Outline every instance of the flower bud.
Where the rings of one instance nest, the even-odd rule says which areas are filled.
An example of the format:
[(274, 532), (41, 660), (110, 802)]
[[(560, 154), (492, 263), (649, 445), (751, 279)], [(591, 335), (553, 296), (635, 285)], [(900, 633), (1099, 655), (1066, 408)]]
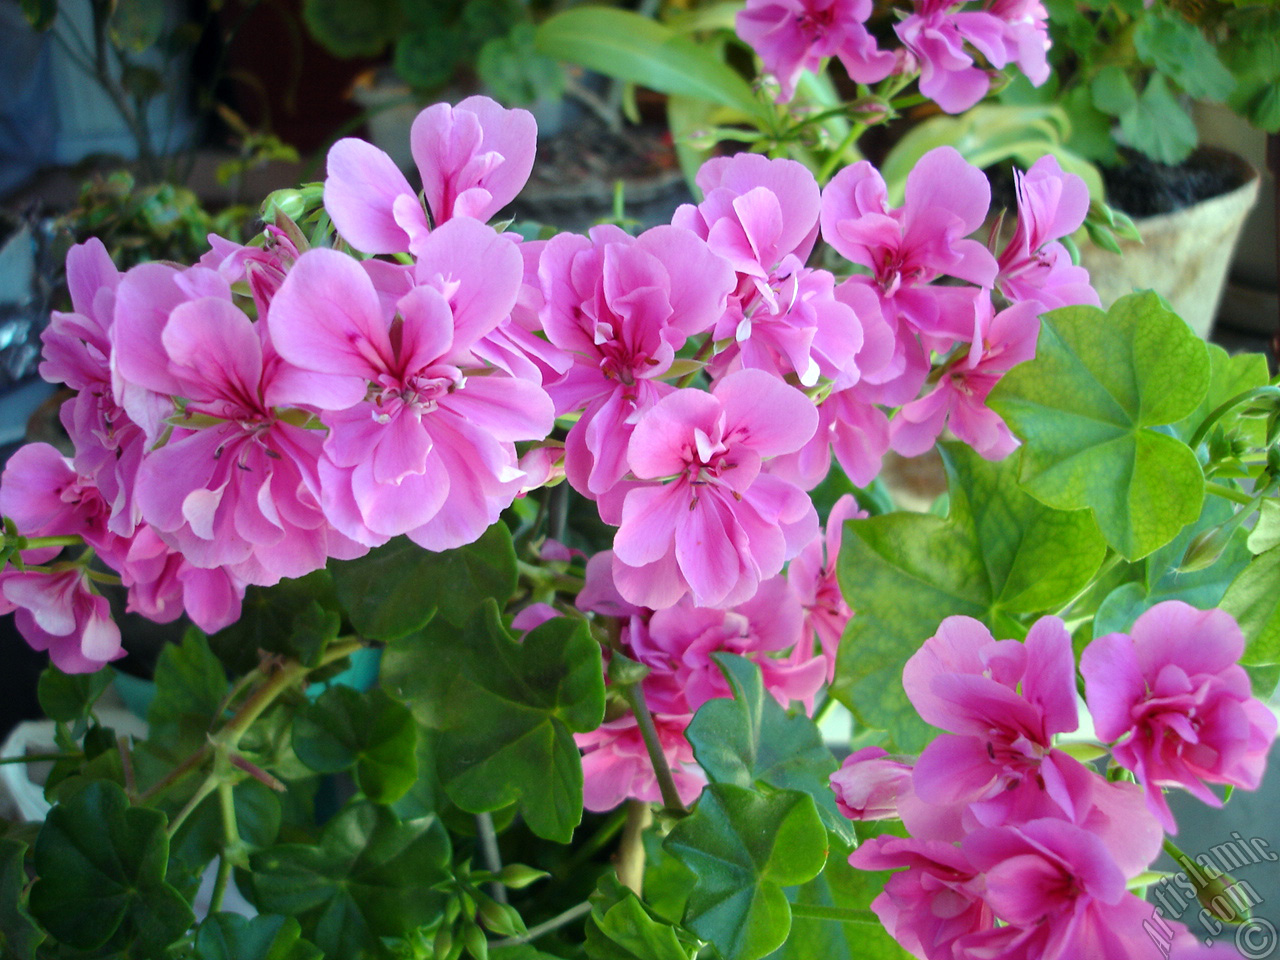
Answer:
[(898, 798), (911, 789), (912, 767), (888, 756), (885, 750), (877, 746), (870, 746), (857, 751), (846, 758), (840, 769), (831, 775), (830, 780), (840, 811), (852, 820), (881, 820), (899, 818)]
[(894, 112), (890, 104), (883, 97), (868, 96), (859, 99), (850, 104), (849, 109), (853, 118), (869, 126), (873, 126), (885, 122), (893, 116)]

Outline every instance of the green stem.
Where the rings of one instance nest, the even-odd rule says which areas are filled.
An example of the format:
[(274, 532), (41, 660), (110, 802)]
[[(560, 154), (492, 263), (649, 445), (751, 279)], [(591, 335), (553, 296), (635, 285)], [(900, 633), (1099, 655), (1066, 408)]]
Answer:
[(638, 896), (642, 896), (646, 854), (643, 841), (644, 832), (652, 822), (652, 809), (650, 804), (635, 799), (627, 800), (625, 828), (619, 847), (615, 869), (619, 881)]
[(170, 822), (167, 829), (167, 836), (172, 839), (189, 816), (218, 786), (218, 780), (210, 775), (199, 787), (187, 803)]
[(1060, 608), (1054, 615), (1060, 618), (1064, 618), (1071, 608), (1113, 569), (1121, 562), (1122, 558), (1118, 553), (1108, 548), (1106, 557), (1095, 574), (1090, 579), (1087, 584)]
[(1252, 506), (1256, 499), (1249, 494), (1218, 483), (1210, 482), (1205, 484), (1205, 492), (1243, 505)]
[[(708, 355), (714, 347), (714, 340), (712, 334), (708, 334), (706, 339), (699, 348), (692, 360), (699, 361), (705, 360)], [(677, 388), (682, 389), (688, 387), (700, 371), (696, 369), (686, 374), (677, 384)]]
[(56, 753), (28, 754), (14, 757), (0, 758), (0, 765), (20, 763), (31, 763), (38, 762), (83, 759), (84, 754), (79, 752), (71, 753)]
[(647, 706), (641, 683), (632, 683), (625, 688), (625, 696), (632, 709), (651, 761), (660, 790), (664, 805), (668, 811), (683, 817), (687, 812), (680, 799), (672, 774), (661, 745), (652, 716)]
[(835, 706), (837, 702), (833, 696), (827, 691), (813, 713), (812, 720), (815, 725), (818, 725)]
[(1269, 385), (1250, 389), (1238, 394), (1217, 407), (1209, 414), (1196, 430), (1188, 444), (1194, 450), (1198, 449), (1214, 425), (1229, 411), (1240, 404), (1265, 396), (1280, 397), (1280, 386)]
[[(481, 813), (476, 815), (477, 834), (486, 869), (495, 875), (500, 873), (503, 866), (494, 823), (489, 813)], [(489, 886), (489, 894), (497, 903), (506, 904), (508, 900), (505, 887), (495, 879)]]
[(587, 902), (582, 902), (552, 918), (527, 930), (525, 934), (494, 941), (488, 945), (492, 948), (521, 945), (530, 942), (547, 933), (552, 932), (582, 917), (591, 912), (591, 904)]
[(232, 871), (232, 862), (225, 852), (219, 858), (218, 869), (211, 897), (208, 913), (211, 915), (221, 910)]
[(841, 162), (845, 154), (857, 141), (866, 130), (867, 124), (859, 122), (855, 122), (850, 124), (850, 129), (839, 145), (828, 157), (824, 162), (817, 175), (817, 180), (820, 185), (825, 185)]
[(866, 924), (880, 926), (881, 922), (873, 912), (865, 909), (851, 909), (815, 904), (792, 903), (790, 907), (793, 918), (832, 920), (849, 923)]

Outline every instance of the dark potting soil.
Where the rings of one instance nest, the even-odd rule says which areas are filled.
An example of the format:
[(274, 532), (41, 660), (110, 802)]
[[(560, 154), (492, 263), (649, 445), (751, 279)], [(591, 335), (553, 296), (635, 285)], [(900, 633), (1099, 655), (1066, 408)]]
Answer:
[[(1169, 165), (1157, 162), (1142, 154), (1122, 148), (1120, 165), (1100, 167), (1108, 202), (1112, 207), (1136, 218), (1168, 213), (1230, 191), (1242, 185), (1244, 181), (1240, 164), (1224, 162), (1224, 154), (1208, 148), (1197, 149), (1183, 164)], [(1006, 209), (1012, 215), (1016, 208), (1016, 196), (1011, 168), (1007, 165), (986, 170), (992, 186), (992, 210)]]
[(1221, 154), (1207, 149), (1197, 150), (1182, 164), (1172, 166), (1157, 162), (1144, 155), (1126, 149), (1121, 151), (1122, 163), (1102, 169), (1108, 204), (1134, 217), (1142, 217), (1171, 212), (1230, 191), (1244, 183), (1237, 165), (1223, 163)]

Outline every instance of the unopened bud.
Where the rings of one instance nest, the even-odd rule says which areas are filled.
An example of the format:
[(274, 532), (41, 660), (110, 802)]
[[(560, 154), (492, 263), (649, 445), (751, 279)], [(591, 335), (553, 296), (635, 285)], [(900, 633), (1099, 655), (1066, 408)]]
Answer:
[(508, 888), (516, 890), (523, 889), (540, 879), (551, 876), (546, 871), (538, 870), (523, 864), (513, 863), (504, 866), (498, 876), (498, 881)]
[(1198, 571), (1209, 567), (1219, 559), (1229, 543), (1237, 524), (1225, 523), (1201, 532), (1192, 539), (1185, 552), (1179, 567), (1179, 572), (1186, 573)]
[(869, 126), (873, 126), (885, 122), (893, 116), (893, 110), (890, 104), (882, 97), (868, 96), (854, 101), (849, 108), (851, 114), (856, 120)]

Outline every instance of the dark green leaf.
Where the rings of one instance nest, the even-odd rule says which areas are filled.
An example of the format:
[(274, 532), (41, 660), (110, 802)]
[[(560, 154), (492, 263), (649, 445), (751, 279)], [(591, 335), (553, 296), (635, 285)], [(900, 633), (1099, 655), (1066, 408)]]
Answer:
[(676, 824), (663, 845), (698, 878), (686, 902), (685, 925), (698, 936), (712, 943), (725, 960), (758, 960), (784, 943), (791, 925), (791, 911), (782, 887), (806, 883), (821, 872), (827, 857), (826, 832), (811, 796), (793, 791), (780, 791), (765, 795), (729, 784), (710, 784), (704, 791), (690, 816)]
[(989, 402), (1022, 440), (1019, 483), (1027, 492), (1048, 505), (1065, 510), (1091, 508), (1108, 543), (1127, 560), (1139, 559), (1172, 540), (1184, 526), (1199, 517), (1204, 494), (1204, 478), (1195, 454), (1166, 427), (1192, 414), (1209, 390), (1210, 364), (1205, 344), (1150, 291), (1120, 298), (1107, 313), (1085, 306), (1061, 308), (1044, 316), (1035, 359), (1011, 369), (992, 392)]
[(828, 780), (838, 765), (813, 721), (802, 714), (789, 714), (765, 691), (759, 667), (743, 658), (727, 654), (713, 655), (724, 672), (733, 691), (733, 699), (718, 698), (707, 701), (697, 712), (686, 733), (696, 758), (712, 782), (730, 783), (750, 789), (762, 784), (781, 789), (794, 789), (811, 795), (828, 830), (837, 834), (847, 846), (854, 840), (851, 822), (839, 812)]
[(227, 667), (235, 673), (245, 673), (257, 666), (261, 651), (280, 654), (314, 666), (328, 642), (337, 636), (341, 624), (337, 615), (340, 606), (329, 571), (322, 569), (301, 578), (284, 580), (271, 587), (250, 587), (245, 594), (240, 620), (209, 638), (210, 646)]
[(1219, 606), (1237, 619), (1244, 633), (1247, 646), (1240, 662), (1248, 665), (1259, 666), (1280, 663), (1280, 547), (1274, 547), (1255, 558), (1237, 577), (1228, 589)]
[(358, 632), (369, 638), (390, 641), (422, 628), (437, 613), (455, 627), (465, 624), (488, 597), (503, 603), (514, 593), (516, 582), (516, 561), (509, 531), (502, 522), (492, 525), (475, 543), (440, 553), (427, 551), (405, 538), (398, 538), (360, 559), (331, 565), (337, 593)]
[(165, 645), (155, 668), (156, 693), (147, 712), (150, 741), (163, 743), (175, 752), (184, 753), (203, 746), (209, 733), (220, 719), (217, 714), (229, 689), (229, 685), (223, 665), (213, 653), (204, 634), (198, 630), (192, 629), (187, 631), (181, 643)]
[(966, 447), (946, 447), (951, 512), (946, 519), (923, 514), (896, 513), (847, 523), (839, 564), (840, 584), (854, 613), (842, 641), (833, 692), (868, 727), (888, 731), (890, 745), (906, 752), (918, 752), (935, 734), (909, 703), (900, 680), (903, 665), (948, 615), (978, 617), (1003, 638), (1013, 635), (1004, 622), (1005, 616), (1047, 612), (1067, 601), (1086, 585), (1103, 560), (1105, 545), (1088, 511), (1059, 511), (1024, 493), (1017, 481), (1017, 462), (988, 463)]
[(438, 759), (440, 779), (449, 798), (464, 810), (475, 813), (494, 811), (517, 801), (531, 830), (546, 838), (567, 843), (582, 814), (582, 776), (580, 758), (572, 733), (593, 730), (603, 718), (604, 692), (600, 653), (584, 622), (561, 618), (544, 623), (518, 643), (503, 628), (495, 601), (489, 599), (465, 629), (454, 629), (437, 620), (422, 632), (394, 644), (384, 653), (383, 686), (411, 708), (419, 721), (439, 730)]
[(361, 802), (342, 811), (328, 823), (318, 844), (282, 844), (254, 854), (251, 859), (255, 903), (261, 910), (297, 917), (307, 937), (328, 956), (345, 958), (384, 957), (388, 954), (381, 937), (404, 937), (411, 931), (439, 917), (445, 898), (433, 887), (449, 878), (450, 847), (447, 833), (435, 817), (401, 822), (384, 806)]
[(130, 807), (124, 791), (114, 784), (99, 780), (88, 783), (51, 809), (35, 845), (35, 868), (39, 878), (30, 891), (30, 913), (58, 940), (80, 950), (94, 950), (108, 943), (136, 943), (154, 955), (181, 936), (195, 918), (185, 898), (166, 881), (168, 846), (165, 816), (156, 810)]
[(377, 688), (363, 694), (345, 686), (334, 686), (297, 715), (294, 722), (292, 743), (297, 756), (311, 769), (323, 773), (335, 773), (356, 765), (357, 780), (366, 797), (379, 803), (394, 803), (409, 790), (417, 776), (416, 751), (416, 726), (408, 709)]
[(534, 29), (530, 23), (519, 23), (505, 36), (496, 37), (485, 42), (477, 55), (476, 68), (482, 81), (499, 101), (512, 106), (528, 106), (539, 100), (556, 100), (564, 93), (565, 75), (557, 62), (536, 50)]
[(0, 838), (0, 956), (17, 960), (34, 960), (36, 948), (44, 938), (44, 934), (31, 917), (24, 902), (24, 892), (26, 885), (26, 872), (24, 866), (26, 845), (14, 839)]
[(449, 24), (438, 28), (413, 30), (402, 34), (396, 41), (393, 60), (395, 72), (406, 83), (417, 90), (428, 90), (442, 86), (452, 79), (459, 61), (466, 53), (466, 34), (457, 24)]
[(97, 700), (112, 682), (115, 673), (109, 666), (89, 674), (66, 674), (51, 664), (41, 674), (38, 682), (37, 693), (41, 709), (49, 719), (66, 723), (72, 723), (86, 718)]
[(248, 918), (233, 913), (218, 913), (210, 916), (199, 925), (195, 941), (195, 957), (199, 960), (321, 960), (322, 955), (318, 949), (301, 937), (301, 929), (296, 918), (277, 915), (264, 915)]
[(396, 0), (305, 0), (303, 7), (303, 18), (309, 30), (319, 43), (336, 56), (345, 58), (379, 55), (397, 34), (399, 9)]

